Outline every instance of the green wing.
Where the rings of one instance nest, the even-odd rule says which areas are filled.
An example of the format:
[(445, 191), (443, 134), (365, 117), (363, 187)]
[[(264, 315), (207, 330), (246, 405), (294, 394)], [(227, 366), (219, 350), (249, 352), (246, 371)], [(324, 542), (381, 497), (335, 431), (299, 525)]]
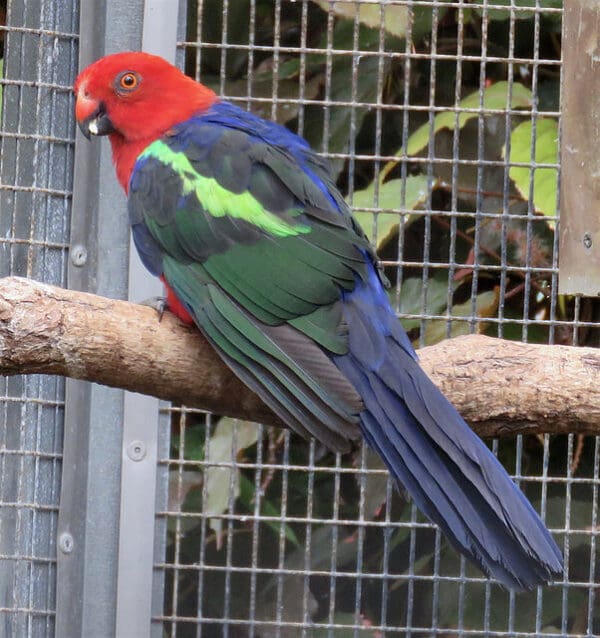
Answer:
[(368, 277), (364, 253), (372, 249), (334, 188), (328, 197), (323, 185), (328, 176), (315, 156), (307, 155), (307, 172), (292, 154), (233, 128), (196, 125), (192, 140), (166, 137), (149, 146), (138, 159), (130, 185), (129, 206), (135, 241), (148, 266), (163, 277), (229, 366), (285, 421), (300, 433), (315, 435), (333, 449), (346, 449), (348, 440), (358, 436), (358, 414), (362, 408), (361, 398), (331, 360), (331, 354), (345, 355), (348, 348), (340, 298), (343, 291), (352, 291), (359, 280)]

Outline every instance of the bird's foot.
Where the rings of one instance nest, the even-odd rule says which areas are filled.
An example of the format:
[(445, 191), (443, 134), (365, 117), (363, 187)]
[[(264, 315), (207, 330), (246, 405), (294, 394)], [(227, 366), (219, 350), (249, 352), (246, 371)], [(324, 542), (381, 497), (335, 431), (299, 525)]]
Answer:
[(167, 298), (163, 296), (154, 296), (139, 302), (139, 305), (147, 306), (155, 310), (158, 314), (159, 322), (161, 321), (165, 311), (168, 307)]

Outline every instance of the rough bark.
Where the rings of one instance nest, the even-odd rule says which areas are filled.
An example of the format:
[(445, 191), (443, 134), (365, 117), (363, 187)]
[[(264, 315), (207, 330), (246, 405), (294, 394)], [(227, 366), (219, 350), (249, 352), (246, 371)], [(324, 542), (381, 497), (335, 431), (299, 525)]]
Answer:
[[(223, 365), (210, 346), (196, 330), (184, 325), (167, 311), (160, 321), (152, 308), (51, 286), (19, 278), (0, 279), (0, 374), (43, 373), (61, 375), (123, 388), (223, 414), (278, 425), (282, 425), (271, 411)], [(419, 351), (422, 366), (473, 427), (483, 436), (551, 432), (600, 433), (600, 352), (593, 349), (524, 344), (474, 335), (453, 339)]]

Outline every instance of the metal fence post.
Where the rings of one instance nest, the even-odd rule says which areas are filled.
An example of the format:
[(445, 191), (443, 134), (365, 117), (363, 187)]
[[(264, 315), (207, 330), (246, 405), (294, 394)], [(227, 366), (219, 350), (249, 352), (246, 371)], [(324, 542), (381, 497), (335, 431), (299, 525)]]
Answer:
[[(58, 533), (57, 636), (112, 636), (115, 631), (121, 452), (123, 411), (123, 391), (72, 381), (67, 384), (64, 458)], [(111, 297), (126, 298), (129, 246), (129, 231), (123, 196), (115, 180), (108, 145), (97, 141), (91, 145), (79, 136), (76, 145), (70, 263), (68, 277), (69, 287), (87, 290)], [(80, 11), (80, 68), (102, 55), (120, 50), (140, 49), (143, 0), (102, 3), (82, 0)]]
[[(121, 483), (121, 516), (120, 520), (116, 620), (116, 638), (141, 638), (149, 635), (152, 612), (153, 589), (154, 525), (156, 497), (159, 423), (168, 428), (168, 417), (159, 415), (159, 399), (127, 392), (124, 398), (123, 444)], [(167, 0), (145, 0), (142, 35), (142, 50), (174, 61), (177, 39), (178, 17), (177, 3)], [(162, 294), (162, 287), (156, 278), (150, 276), (141, 263), (136, 251), (131, 246), (129, 268), (129, 299), (134, 301)]]
[(559, 293), (566, 294), (600, 295), (600, 218), (597, 213), (600, 202), (600, 192), (597, 185), (597, 176), (600, 169), (600, 160), (597, 149), (597, 138), (600, 127), (600, 97), (598, 75), (598, 56), (600, 41), (597, 28), (600, 17), (600, 5), (580, 0), (570, 0), (565, 3), (563, 26), (563, 63), (564, 67), (561, 159), (560, 260)]

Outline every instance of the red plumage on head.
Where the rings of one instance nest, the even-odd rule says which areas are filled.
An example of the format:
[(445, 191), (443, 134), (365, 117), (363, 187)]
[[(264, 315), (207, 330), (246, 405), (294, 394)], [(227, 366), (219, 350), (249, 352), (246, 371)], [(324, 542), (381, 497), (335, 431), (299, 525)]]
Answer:
[(95, 62), (82, 71), (75, 82), (74, 89), (76, 96), (76, 117), (80, 123), (101, 107), (110, 120), (114, 130), (109, 136), (118, 178), (121, 184), (126, 191), (133, 166), (137, 157), (146, 146), (163, 135), (173, 126), (210, 107), (218, 99), (213, 91), (191, 79), (161, 57), (139, 52), (126, 52), (106, 56)]

